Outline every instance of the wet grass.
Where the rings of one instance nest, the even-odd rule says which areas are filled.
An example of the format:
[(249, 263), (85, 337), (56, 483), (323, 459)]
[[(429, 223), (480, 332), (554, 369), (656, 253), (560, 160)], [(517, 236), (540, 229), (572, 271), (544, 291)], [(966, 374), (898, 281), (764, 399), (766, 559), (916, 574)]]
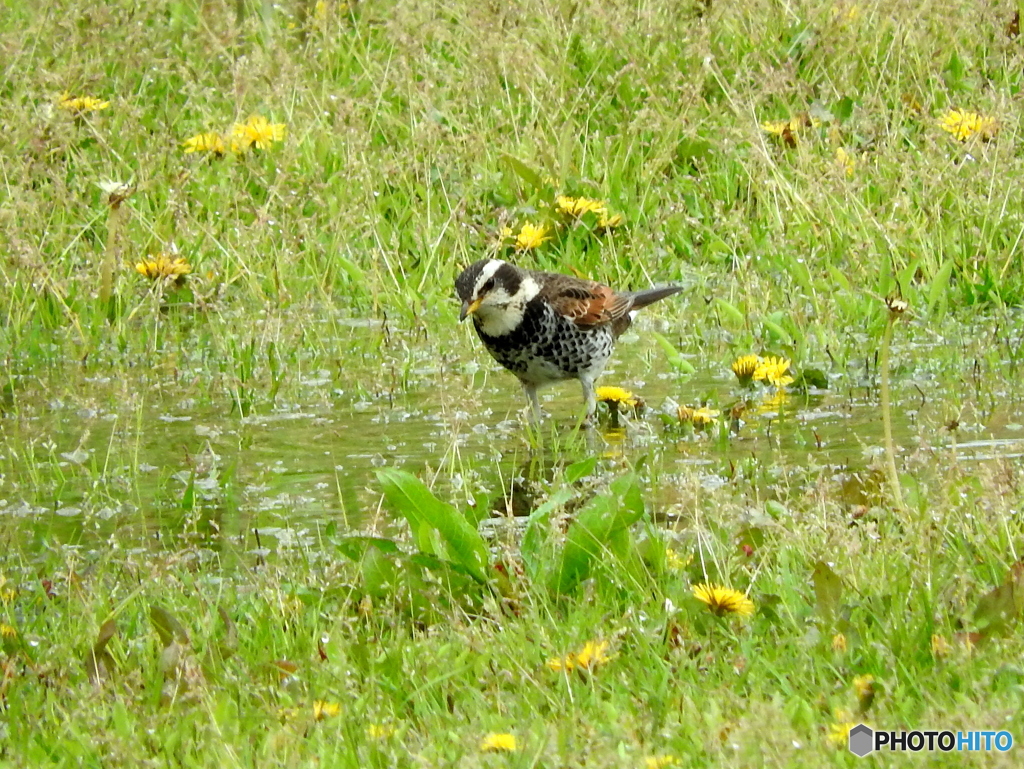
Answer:
[[(0, 764), (39, 765), (300, 766), (321, 765), (800, 766), (857, 762), (832, 736), (857, 720), (885, 728), (1007, 729), (1020, 742), (1021, 421), (1022, 161), (1018, 102), (1024, 63), (1010, 5), (720, 4), (219, 3), (67, 3), (5, 5), (2, 21), (0, 256)], [(624, 430), (575, 431), (576, 388), (556, 388), (545, 404), (555, 416), (531, 433), (519, 422), (520, 392), (458, 323), (451, 284), (461, 268), (487, 252), (632, 288), (673, 281), (687, 291), (651, 309), (619, 348), (606, 380), (640, 393), (648, 408)], [(746, 353), (789, 357), (799, 378), (783, 408), (737, 387), (728, 364)], [(257, 113), (286, 129), (263, 149), (186, 153), (182, 142), (203, 132), (227, 132)], [(706, 581), (743, 591), (756, 606), (752, 617), (716, 616), (691, 591)], [(558, 194), (601, 199), (620, 224), (558, 213)], [(953, 107), (997, 121), (963, 142), (939, 125)], [(1013, 751), (931, 756), (936, 765), (1017, 765)], [(188, 262), (189, 274), (151, 281), (134, 267), (160, 255)], [(722, 412), (706, 433), (679, 424), (675, 403)], [(551, 240), (517, 252), (514, 237), (526, 223), (548, 226)], [(514, 752), (481, 750), (487, 733), (516, 735)], [(109, 101), (95, 112), (60, 102), (63, 93)], [(400, 469), (426, 484), (405, 494)], [(894, 320), (885, 298), (910, 305)], [(585, 642), (608, 643), (587, 660)]]

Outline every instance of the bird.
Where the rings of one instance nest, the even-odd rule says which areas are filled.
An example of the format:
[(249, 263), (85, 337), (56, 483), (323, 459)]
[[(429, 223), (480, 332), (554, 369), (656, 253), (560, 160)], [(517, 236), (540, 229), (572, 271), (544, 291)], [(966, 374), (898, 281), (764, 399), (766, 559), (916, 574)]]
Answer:
[(588, 421), (596, 411), (595, 382), (610, 358), (615, 340), (630, 326), (635, 311), (680, 291), (682, 287), (673, 285), (637, 291), (618, 292), (601, 283), (568, 275), (524, 269), (498, 258), (486, 258), (475, 262), (461, 272), (455, 283), (456, 294), (461, 301), (460, 322), (471, 316), (478, 336), (492, 357), (519, 379), (532, 408), (532, 421), (541, 419), (537, 388), (556, 382), (577, 379), (582, 387)]

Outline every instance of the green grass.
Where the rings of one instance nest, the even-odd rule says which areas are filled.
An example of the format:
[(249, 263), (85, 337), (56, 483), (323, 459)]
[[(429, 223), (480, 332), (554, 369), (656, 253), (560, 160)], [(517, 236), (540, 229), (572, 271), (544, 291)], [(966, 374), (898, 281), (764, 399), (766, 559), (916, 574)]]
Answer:
[[(852, 678), (872, 674), (880, 688), (863, 720), (885, 728), (1011, 729), (1022, 704), (1019, 631), (1020, 457), (963, 462), (956, 443), (1020, 424), (1023, 160), (1019, 112), (1024, 43), (1006, 34), (1012, 5), (886, 3), (361, 2), (353, 4), (172, 2), (4, 4), (0, 20), (0, 511), (0, 622), (11, 630), (0, 653), (0, 765), (309, 766), (644, 766), (644, 757), (674, 754), (678, 766), (854, 765), (857, 759), (827, 741), (839, 709), (860, 721)], [(655, 430), (641, 447), (586, 463), (605, 449), (552, 423), (514, 444), (530, 460), (509, 474), (507, 436), (476, 455), (463, 448), (481, 406), (483, 352), (456, 322), (453, 277), (526, 221), (551, 223), (556, 237), (528, 253), (502, 252), (522, 265), (582, 273), (628, 289), (678, 281), (686, 298), (649, 311), (663, 339), (629, 377), (675, 368), (676, 400), (728, 408), (714, 377), (739, 353), (778, 353), (829, 375), (832, 392), (875, 404), (888, 294), (899, 291), (911, 309), (892, 329), (891, 388), (904, 443), (894, 453), (904, 503), (896, 505), (880, 461), (832, 466), (813, 453), (815, 423), (751, 421), (741, 437), (697, 438)], [(409, 532), (395, 522), (409, 515), (368, 471), (334, 470), (337, 505), (360, 529), (335, 518), (256, 541), (267, 520), (254, 495), (298, 510), (315, 474), (275, 472), (290, 439), (328, 448), (356, 408), (373, 409), (381, 425), (432, 418), (437, 449), (411, 470), (474, 524), (519, 484), (547, 508), (526, 539), (499, 530), (482, 580), (436, 525)], [(204, 131), (225, 131), (255, 113), (287, 126), (285, 141), (246, 156), (185, 154), (182, 141)], [(558, 193), (599, 198), (625, 221), (607, 233), (565, 225), (552, 208)], [(748, 591), (758, 610), (751, 619), (713, 618), (689, 591), (705, 579)], [(618, 497), (614, 480), (634, 472), (640, 491), (640, 520), (622, 532), (586, 515)], [(555, 673), (544, 663), (593, 639), (606, 639), (615, 658), (589, 675)], [(960, 143), (937, 125), (950, 107), (996, 117), (999, 135)], [(193, 266), (182, 286), (149, 283), (133, 266), (157, 252), (177, 253)], [(109, 108), (77, 118), (56, 106), (61, 92), (110, 100)], [(932, 756), (937, 765), (1017, 765), (1011, 753)], [(318, 416), (304, 433), (248, 420), (291, 411)], [(800, 127), (793, 147), (761, 126), (807, 113), (819, 123)], [(118, 630), (100, 654), (110, 672), (91, 682), (89, 654), (108, 619)], [(486, 732), (514, 732), (521, 748), (511, 755), (479, 752)], [(99, 184), (112, 180), (136, 185), (115, 214)], [(274, 457), (245, 453), (272, 429), (281, 430)], [(881, 441), (839, 430), (825, 439), (873, 448)], [(195, 421), (186, 436), (159, 421), (185, 414)], [(315, 700), (341, 704), (341, 714), (315, 720)], [(402, 464), (401, 451), (383, 451), (364, 466)], [(686, 364), (715, 385), (687, 391)], [(85, 511), (66, 525), (52, 512), (72, 503)], [(366, 734), (370, 724), (395, 728), (382, 740)], [(779, 428), (796, 439), (773, 454)], [(148, 469), (156, 442), (168, 462)], [(709, 465), (670, 462), (685, 454)]]

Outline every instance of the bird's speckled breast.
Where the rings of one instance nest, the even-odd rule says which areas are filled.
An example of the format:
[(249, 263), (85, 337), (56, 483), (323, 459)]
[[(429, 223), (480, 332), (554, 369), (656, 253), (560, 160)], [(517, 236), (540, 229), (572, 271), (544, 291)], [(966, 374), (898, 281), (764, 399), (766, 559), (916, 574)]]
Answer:
[(612, 329), (607, 325), (584, 328), (557, 314), (540, 296), (526, 304), (522, 322), (516, 329), (502, 336), (488, 336), (475, 324), (477, 332), (492, 357), (522, 380), (536, 385), (576, 378), (583, 374), (598, 375), (604, 367), (610, 356), (614, 340)]

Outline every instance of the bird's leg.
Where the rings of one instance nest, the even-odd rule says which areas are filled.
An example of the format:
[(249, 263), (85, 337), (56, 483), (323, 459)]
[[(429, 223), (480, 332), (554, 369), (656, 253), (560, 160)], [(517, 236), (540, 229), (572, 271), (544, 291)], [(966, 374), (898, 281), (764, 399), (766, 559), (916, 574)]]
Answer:
[(541, 419), (541, 410), (537, 390), (537, 386), (523, 382), (524, 391), (530, 402), (531, 408), (531, 421), (535, 423), (539, 423)]
[(592, 377), (580, 376), (579, 380), (581, 384), (586, 405), (586, 416), (584, 422), (588, 424), (593, 422), (596, 412), (596, 398), (594, 380)]

